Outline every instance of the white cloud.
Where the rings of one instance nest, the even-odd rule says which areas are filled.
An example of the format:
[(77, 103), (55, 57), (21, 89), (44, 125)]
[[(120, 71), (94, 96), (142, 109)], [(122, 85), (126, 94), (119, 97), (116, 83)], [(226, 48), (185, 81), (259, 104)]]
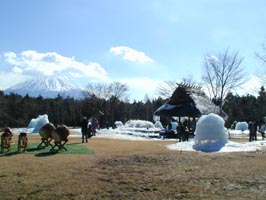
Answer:
[(8, 88), (21, 82), (25, 81), (25, 80), (30, 77), (28, 77), (21, 74), (19, 74), (12, 72), (0, 72), (0, 80), (4, 80), (5, 81), (1, 81), (0, 85), (0, 89), (3, 90)]
[(91, 77), (99, 79), (107, 79), (107, 73), (103, 67), (97, 63), (92, 63), (86, 64), (82, 62), (76, 61), (74, 57), (70, 58), (66, 57), (54, 52), (41, 53), (31, 50), (27, 50), (29, 51), (24, 51), (19, 54), (12, 52), (8, 52), (3, 54), (4, 62), (12, 66), (12, 73), (18, 73), (31, 76), (35, 74), (40, 75), (40, 74), (47, 75), (51, 75), (63, 73), (70, 75), (75, 74), (75, 77)]
[[(123, 79), (118, 80), (118, 81), (128, 85), (130, 90), (130, 99), (133, 100), (144, 100), (145, 95), (147, 94), (151, 99), (155, 98), (156, 94), (156, 90), (159, 84), (163, 84), (161, 80), (156, 80), (146, 77), (133, 77), (135, 78)], [(132, 96), (133, 95), (135, 96)]]
[(109, 51), (109, 52), (114, 54), (115, 55), (123, 55), (123, 57), (125, 60), (129, 60), (129, 61), (142, 63), (151, 62), (155, 62), (151, 58), (145, 55), (145, 53), (137, 51), (131, 48), (124, 46), (120, 46), (116, 47), (112, 47)]
[(205, 58), (211, 62), (220, 62), (220, 60), (217, 56), (211, 55), (209, 56), (208, 56)]
[(245, 95), (249, 94), (257, 96), (261, 86), (263, 85), (262, 81), (255, 75), (252, 75), (242, 86), (237, 92), (239, 95)]
[(13, 69), (12, 67), (12, 72), (17, 73), (19, 74), (23, 72), (23, 70), (22, 69), (18, 67), (14, 67)]

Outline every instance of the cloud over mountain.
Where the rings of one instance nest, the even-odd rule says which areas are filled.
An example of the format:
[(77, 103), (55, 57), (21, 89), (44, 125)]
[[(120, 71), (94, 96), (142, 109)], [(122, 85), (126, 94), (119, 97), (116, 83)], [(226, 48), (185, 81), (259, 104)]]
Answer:
[[(107, 73), (103, 67), (100, 64), (92, 62), (87, 64), (78, 61), (73, 57), (66, 57), (54, 52), (39, 53), (39, 52), (31, 50), (27, 50), (17, 54), (13, 52), (7, 52), (3, 54), (3, 58), (5, 62), (11, 66), (11, 70), (14, 73), (31, 76), (36, 75), (54, 75), (62, 73), (71, 77), (77, 78), (87, 76), (85, 77), (90, 77), (100, 79), (106, 79)], [(6, 68), (7, 73), (10, 68)]]
[(134, 62), (144, 63), (149, 62), (154, 62), (153, 59), (152, 59), (143, 53), (144, 52), (137, 51), (134, 49), (124, 46), (119, 46), (115, 47), (112, 47), (109, 51), (109, 52), (114, 54), (115, 55), (123, 55), (123, 59), (128, 60)]

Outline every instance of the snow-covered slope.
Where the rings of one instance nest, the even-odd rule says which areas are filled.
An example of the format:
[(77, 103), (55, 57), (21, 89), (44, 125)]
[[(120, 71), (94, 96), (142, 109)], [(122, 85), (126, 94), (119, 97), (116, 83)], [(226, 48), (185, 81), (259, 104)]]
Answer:
[(63, 97), (73, 97), (76, 99), (84, 98), (82, 89), (81, 89), (73, 84), (67, 77), (52, 76), (48, 76), (46, 77), (38, 77), (33, 79), (27, 80), (23, 82), (9, 88), (4, 91), (5, 94), (15, 93), (24, 96), (28, 94), (29, 96), (34, 97), (42, 96), (44, 98), (56, 98), (59, 94)]

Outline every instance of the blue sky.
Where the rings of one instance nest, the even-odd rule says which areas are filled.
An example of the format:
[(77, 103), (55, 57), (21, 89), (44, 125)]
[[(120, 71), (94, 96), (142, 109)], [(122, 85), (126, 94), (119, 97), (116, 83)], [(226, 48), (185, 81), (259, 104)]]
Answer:
[(156, 96), (155, 92), (158, 84), (165, 81), (178, 81), (185, 77), (192, 76), (196, 81), (201, 81), (203, 58), (208, 54), (218, 54), (224, 52), (228, 47), (232, 52), (238, 51), (240, 56), (245, 58), (242, 65), (245, 69), (249, 82), (243, 86), (246, 92), (251, 91), (260, 84), (254, 75), (255, 71), (261, 70), (262, 66), (260, 62), (255, 56), (255, 51), (261, 51), (261, 46), (266, 40), (266, 30), (265, 26), (266, 16), (266, 0), (217, 0), (213, 1), (207, 0), (0, 0), (0, 20), (1, 24), (0, 35), (0, 89), (5, 89), (27, 79), (40, 75), (66, 74), (78, 84), (84, 88), (89, 82), (107, 82), (118, 81), (128, 84), (130, 91), (130, 99), (143, 100), (146, 93), (151, 98)]

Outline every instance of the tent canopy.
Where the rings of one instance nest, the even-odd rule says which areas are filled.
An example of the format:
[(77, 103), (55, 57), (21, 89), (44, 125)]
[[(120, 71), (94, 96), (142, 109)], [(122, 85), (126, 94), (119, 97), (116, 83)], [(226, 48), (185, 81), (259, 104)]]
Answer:
[(169, 101), (168, 101), (158, 108), (154, 113), (154, 115), (161, 116), (165, 116), (188, 117), (199, 117), (202, 115), (211, 114), (209, 113), (214, 113), (221, 116), (222, 118), (227, 119), (227, 117), (226, 113), (213, 103), (201, 89), (200, 87), (193, 86), (185, 84), (178, 84), (178, 86), (172, 95)]

